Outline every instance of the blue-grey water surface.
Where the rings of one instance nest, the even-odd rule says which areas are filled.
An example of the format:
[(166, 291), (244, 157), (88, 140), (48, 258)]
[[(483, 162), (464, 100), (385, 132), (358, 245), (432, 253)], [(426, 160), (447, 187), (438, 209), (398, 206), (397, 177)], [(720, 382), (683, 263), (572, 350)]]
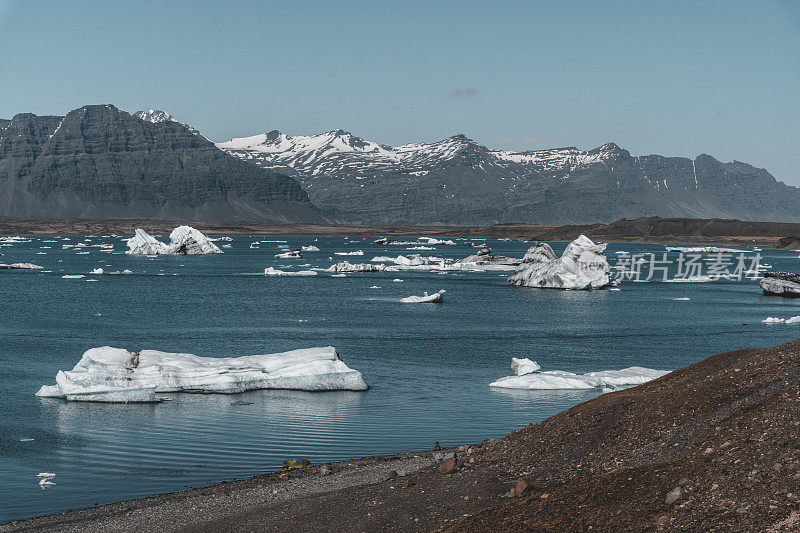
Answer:
[[(703, 283), (622, 283), (619, 291), (555, 291), (508, 286), (503, 272), (397, 272), (307, 277), (265, 277), (265, 266), (288, 269), (327, 267), (336, 260), (369, 261), (373, 256), (415, 253), (402, 246), (377, 246), (369, 238), (235, 237), (223, 255), (142, 257), (122, 254), (126, 244), (118, 238), (91, 237), (91, 244), (112, 243), (115, 250), (61, 248), (84, 239), (38, 238), (0, 248), (1, 262), (34, 262), (50, 272), (0, 270), (0, 522), (200, 486), (277, 469), (285, 458), (302, 456), (317, 462), (432, 448), (435, 440), (446, 446), (500, 436), (598, 395), (599, 391), (503, 392), (488, 388), (491, 381), (510, 374), (510, 357), (530, 357), (546, 369), (585, 371), (640, 366), (672, 370), (725, 350), (776, 345), (800, 336), (800, 325), (762, 325), (768, 315), (785, 318), (800, 314), (800, 302), (762, 296), (756, 280)], [(87, 348), (101, 346), (187, 352), (205, 356), (233, 356), (269, 353), (314, 346), (335, 345), (346, 364), (362, 372), (371, 389), (366, 393), (263, 391), (234, 395), (171, 394), (173, 401), (148, 405), (72, 403), (33, 396), (41, 384), (52, 384), (58, 369), (71, 369)], [(258, 240), (286, 240), (291, 248), (313, 244), (322, 249), (298, 260), (274, 259), (281, 243), (250, 244)], [(764, 251), (764, 261), (777, 269), (800, 270), (797, 251)], [(398, 298), (446, 288), (445, 304), (403, 305)], [(495, 254), (521, 257), (530, 243), (489, 239)], [(460, 259), (474, 251), (461, 239), (456, 246), (439, 246), (422, 254)], [(664, 252), (663, 245), (610, 245), (607, 254), (614, 263), (616, 250)], [(35, 475), (44, 471), (57, 473), (54, 487), (42, 490)], [(338, 257), (333, 252), (363, 249), (364, 257)], [(82, 279), (62, 279), (64, 274), (88, 274)], [(99, 266), (106, 275), (87, 275)], [(559, 254), (565, 243), (553, 244)], [(131, 274), (108, 274), (129, 269)]]

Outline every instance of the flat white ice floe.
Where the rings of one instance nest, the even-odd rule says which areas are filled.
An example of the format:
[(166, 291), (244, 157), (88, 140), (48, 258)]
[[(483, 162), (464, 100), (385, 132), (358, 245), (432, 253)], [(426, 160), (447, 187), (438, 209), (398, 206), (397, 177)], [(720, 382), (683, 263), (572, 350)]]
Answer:
[(725, 253), (748, 252), (752, 250), (718, 247), (714, 246), (665, 246), (666, 251), (689, 253)]
[(363, 256), (364, 252), (361, 250), (354, 250), (356, 251), (344, 252), (335, 252), (335, 255), (346, 256)]
[(274, 267), (267, 267), (264, 272), (265, 275), (274, 276), (315, 276), (319, 274), (315, 271), (311, 270), (289, 271), (285, 271), (273, 268)]
[(410, 296), (400, 299), (400, 303), (439, 303), (443, 302), (443, 294), (447, 291), (441, 290), (435, 293), (429, 295), (427, 291), (423, 293), (423, 296)]
[(584, 235), (581, 235), (567, 246), (560, 259), (547, 243), (541, 242), (530, 248), (512, 276), (508, 280), (509, 284), (532, 287), (570, 289), (594, 289), (609, 285), (609, 273), (610, 267), (603, 253), (606, 244), (596, 244)]
[(0, 269), (30, 269), (32, 270), (43, 269), (43, 267), (32, 263), (14, 263), (10, 264), (0, 264)]
[(363, 391), (368, 389), (361, 373), (348, 367), (340, 358), (336, 349), (332, 347), (309, 348), (274, 354), (224, 358), (202, 357), (190, 354), (145, 350), (134, 352), (106, 346), (87, 350), (72, 370), (58, 372), (55, 385), (43, 385), (35, 395), (42, 397), (52, 397), (75, 401), (108, 402), (157, 402), (156, 394), (171, 392), (222, 393), (228, 394), (261, 389), (285, 389), (309, 391), (325, 391), (342, 390)]
[(128, 254), (139, 255), (194, 255), (224, 253), (200, 231), (192, 227), (186, 225), (177, 227), (170, 233), (170, 244), (159, 241), (140, 228), (136, 229), (134, 237), (127, 239)]
[(380, 264), (376, 265), (368, 263), (350, 263), (346, 261), (337, 263), (326, 269), (327, 272), (341, 273), (360, 272), (381, 272), (387, 269), (384, 264)]
[(302, 250), (292, 250), (286, 252), (280, 253), (275, 255), (275, 258), (291, 259), (295, 259), (302, 258)]
[(500, 378), (488, 386), (495, 388), (535, 390), (592, 389), (606, 387), (624, 387), (642, 384), (665, 375), (671, 371), (656, 370), (642, 367), (631, 367), (620, 370), (608, 370), (579, 374), (563, 371), (536, 371), (524, 372), (534, 365), (538, 368), (539, 365), (532, 361), (525, 359), (526, 363), (521, 366), (517, 364), (516, 369), (512, 359), (512, 368), (516, 372), (523, 371), (523, 374)]

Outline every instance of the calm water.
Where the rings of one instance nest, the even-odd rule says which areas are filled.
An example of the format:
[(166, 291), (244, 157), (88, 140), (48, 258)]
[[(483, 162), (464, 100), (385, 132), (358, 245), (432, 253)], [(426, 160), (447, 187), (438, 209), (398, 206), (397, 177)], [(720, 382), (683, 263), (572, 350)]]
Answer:
[[(527, 289), (506, 285), (507, 274), (496, 272), (405, 272), (290, 278), (258, 276), (267, 267), (329, 266), (334, 260), (369, 261), (373, 256), (406, 253), (405, 247), (372, 245), (369, 238), (285, 238), (292, 248), (315, 243), (322, 251), (305, 253), (302, 260), (275, 260), (279, 242), (249, 247), (258, 238), (236, 237), (222, 256), (148, 258), (122, 255), (125, 243), (116, 238), (92, 238), (92, 244), (113, 243), (113, 254), (91, 247), (88, 254), (61, 247), (84, 239), (41, 238), (0, 248), (2, 262), (34, 262), (53, 272), (0, 271), (0, 522), (198, 486), (277, 469), (285, 458), (304, 456), (316, 462), (431, 448), (435, 441), (450, 445), (497, 437), (596, 396), (597, 392), (499, 392), (487, 387), (492, 380), (508, 375), (511, 356), (531, 357), (545, 369), (588, 371), (637, 365), (660, 369), (678, 368), (724, 350), (780, 344), (800, 335), (800, 326), (761, 324), (767, 316), (787, 317), (800, 314), (800, 302), (762, 296), (756, 281), (697, 283), (622, 283), (620, 291), (576, 292)], [(206, 356), (233, 356), (276, 352), (311, 346), (335, 345), (348, 365), (361, 371), (372, 389), (365, 393), (315, 393), (259, 391), (236, 395), (171, 395), (175, 400), (158, 405), (85, 404), (35, 398), (34, 393), (43, 384), (52, 384), (58, 369), (71, 369), (86, 349), (100, 345), (188, 352)], [(397, 298), (445, 288), (447, 292), (444, 305), (402, 305)], [(763, 260), (777, 269), (800, 270), (797, 252), (766, 251)], [(495, 253), (520, 257), (529, 245), (523, 242), (488, 240)], [(461, 240), (457, 246), (439, 246), (422, 254), (459, 258), (473, 251)], [(129, 269), (133, 274), (86, 276), (98, 282), (60, 278), (65, 274), (86, 274), (98, 266), (108, 272)], [(616, 250), (664, 252), (663, 246), (609, 245), (608, 256), (614, 262)], [(42, 491), (34, 474), (43, 471), (56, 472), (56, 486)], [(364, 249), (364, 257), (335, 257), (332, 252)], [(560, 254), (565, 244), (553, 244)], [(687, 295), (692, 301), (673, 301)]]

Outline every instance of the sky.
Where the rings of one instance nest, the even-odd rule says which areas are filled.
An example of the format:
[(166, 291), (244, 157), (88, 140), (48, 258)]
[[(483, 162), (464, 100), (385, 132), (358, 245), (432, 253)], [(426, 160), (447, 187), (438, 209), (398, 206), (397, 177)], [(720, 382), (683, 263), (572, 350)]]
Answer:
[(490, 147), (516, 150), (571, 146), (588, 149), (613, 141), (632, 153), (695, 157), (704, 152), (724, 161), (741, 160), (766, 169), (782, 181), (800, 186), (800, 3), (792, 0), (752, 2), (727, 1), (653, 2), (627, 1), (397, 1), (277, 2), (265, 1), (72, 1), (0, 0), (0, 117), (9, 118), (20, 112), (59, 115), (87, 104), (113, 104), (126, 111), (161, 108), (218, 142), (277, 129), (290, 134), (312, 134), (340, 128), (367, 139), (391, 145), (433, 141), (460, 133)]

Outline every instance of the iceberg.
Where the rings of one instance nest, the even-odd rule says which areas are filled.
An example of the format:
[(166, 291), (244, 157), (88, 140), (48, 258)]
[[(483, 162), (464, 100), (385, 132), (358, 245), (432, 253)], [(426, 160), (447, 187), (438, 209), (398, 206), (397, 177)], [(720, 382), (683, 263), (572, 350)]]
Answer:
[(96, 268), (91, 271), (90, 270), (90, 274), (104, 274), (104, 271), (102, 267), (97, 267), (99, 268)]
[(522, 286), (546, 288), (575, 289), (594, 289), (603, 287), (609, 284), (609, 273), (610, 267), (603, 253), (606, 244), (596, 244), (584, 235), (581, 235), (567, 246), (560, 259), (547, 243), (541, 242), (528, 250), (519, 266), (508, 280), (510, 284)]
[(424, 292), (422, 296), (410, 296), (400, 299), (401, 303), (443, 303), (443, 294), (447, 291), (441, 290), (437, 292), (429, 295), (428, 292)]
[(219, 248), (197, 229), (183, 225), (175, 228), (170, 235), (170, 243), (166, 244), (156, 239), (140, 228), (136, 228), (134, 237), (127, 239), (127, 254), (140, 255), (194, 255), (224, 253)]
[(169, 392), (222, 393), (228, 394), (261, 389), (285, 389), (309, 391), (325, 391), (342, 390), (363, 391), (368, 389), (361, 373), (348, 367), (340, 358), (336, 349), (332, 347), (309, 348), (280, 353), (227, 358), (201, 357), (190, 354), (144, 350), (136, 352), (106, 346), (87, 350), (72, 370), (58, 372), (55, 385), (43, 385), (35, 395), (42, 397), (60, 398), (72, 401), (113, 402), (157, 402), (156, 394)]
[(267, 267), (264, 272), (265, 275), (276, 276), (315, 276), (319, 274), (315, 271), (311, 270), (289, 271), (285, 271), (273, 268), (274, 267)]
[(356, 251), (346, 252), (335, 252), (335, 255), (344, 256), (363, 256), (364, 252), (361, 250), (354, 250)]
[(762, 323), (769, 324), (793, 324), (800, 323), (800, 316), (794, 316), (787, 319), (780, 318), (776, 317), (769, 317), (762, 321)]
[(786, 272), (765, 272), (759, 284), (765, 295), (773, 296), (796, 297), (800, 297), (800, 275)]
[(172, 253), (184, 255), (195, 255), (224, 253), (200, 231), (190, 226), (183, 225), (174, 229), (170, 235), (170, 246)]
[(317, 246), (313, 245), (309, 245), (307, 246), (301, 246), (301, 251), (306, 252), (313, 252), (320, 251), (320, 250)]
[(301, 250), (293, 250), (274, 255), (276, 259), (277, 258), (288, 259), (293, 259), (302, 258), (302, 254)]
[(326, 269), (326, 272), (340, 273), (359, 272), (381, 272), (387, 269), (384, 264), (380, 264), (375, 265), (367, 263), (357, 263), (355, 264), (345, 261), (337, 263)]
[(32, 270), (43, 269), (43, 267), (32, 263), (14, 263), (10, 264), (0, 264), (0, 269), (30, 269)]
[(515, 376), (519, 376), (535, 372), (541, 369), (540, 365), (538, 363), (527, 358), (512, 358), (511, 363), (511, 368)]
[[(666, 375), (671, 371), (657, 370), (635, 366), (619, 370), (608, 370), (579, 374), (563, 371), (538, 371), (539, 365), (527, 359), (512, 359), (512, 368), (516, 375), (501, 378), (490, 384), (492, 388), (535, 390), (588, 389), (593, 389), (605, 387), (624, 387), (638, 385)], [(527, 371), (535, 366), (536, 370)], [(518, 362), (515, 368), (514, 361)]]

